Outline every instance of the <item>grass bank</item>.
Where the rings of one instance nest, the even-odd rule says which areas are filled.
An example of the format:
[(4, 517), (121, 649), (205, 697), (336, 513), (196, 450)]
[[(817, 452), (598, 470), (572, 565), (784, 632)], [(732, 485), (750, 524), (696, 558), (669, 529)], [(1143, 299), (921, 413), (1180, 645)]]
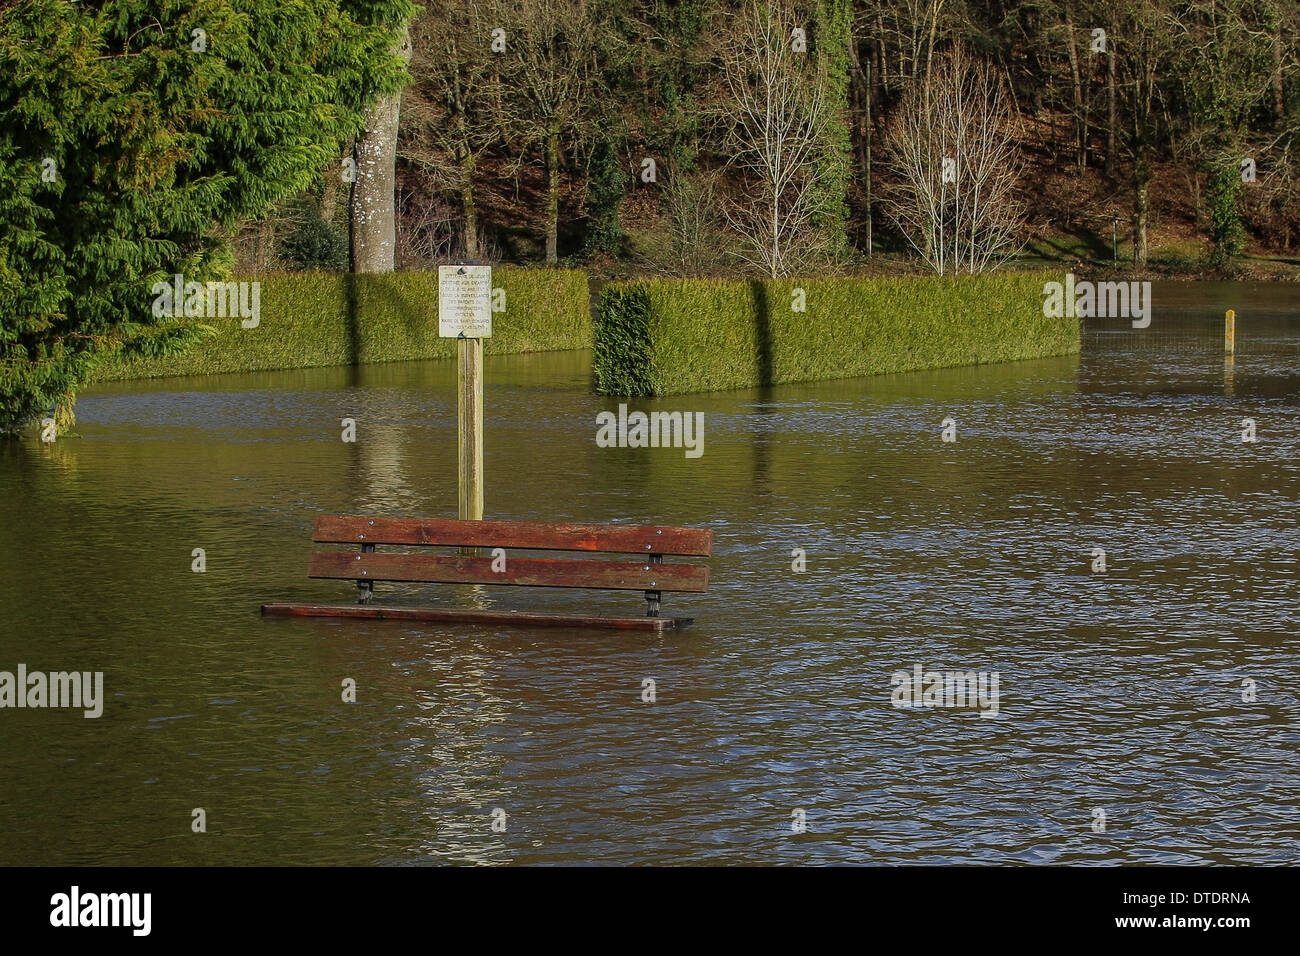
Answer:
[(1055, 356), (1077, 352), (1080, 347), (1078, 320), (1043, 316), (1043, 284), (1064, 278), (1054, 271), (962, 277), (838, 278), (762, 280), (650, 279), (611, 283), (602, 290), (594, 341), (597, 388), (604, 394), (627, 396), (668, 395)]
[[(260, 319), (256, 328), (244, 329), (239, 318), (198, 319), (216, 332), (182, 354), (132, 360), (108, 358), (95, 370), (94, 381), (299, 368), (454, 357), (455, 340), (438, 338), (438, 278), (435, 270), (363, 275), (307, 273), (255, 276), (260, 283)], [(540, 270), (499, 267), (493, 269), (493, 287), (502, 291), (496, 301), (505, 307), (493, 315), (493, 336), (484, 342), (487, 354), (590, 348), (592, 337), (586, 272), (575, 270)]]

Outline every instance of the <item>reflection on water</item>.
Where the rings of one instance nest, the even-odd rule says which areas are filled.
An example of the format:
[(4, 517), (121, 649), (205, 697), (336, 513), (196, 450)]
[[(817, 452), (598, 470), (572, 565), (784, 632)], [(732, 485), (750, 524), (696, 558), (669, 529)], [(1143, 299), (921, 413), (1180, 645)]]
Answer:
[[(561, 353), (488, 360), (486, 462), (488, 517), (710, 525), (717, 533), (710, 594), (667, 597), (665, 612), (694, 615), (695, 627), (659, 638), (614, 633), (259, 618), (258, 605), (270, 600), (353, 600), (351, 585), (305, 579), (312, 521), (320, 512), (455, 516), (454, 364), (436, 362), (112, 385), (82, 397), (76, 438), (46, 448), (31, 440), (0, 447), (3, 605), (0, 668), (103, 670), (107, 703), (99, 721), (65, 711), (1, 710), (0, 863), (549, 862), (1295, 862), (1298, 827), (1297, 502), (1300, 374), (1293, 290), (1236, 291), (1238, 356), (1226, 364), (1213, 316), (1226, 292), (1157, 286), (1154, 332), (1186, 339), (1175, 347), (1099, 324), (1079, 357), (637, 402), (633, 407), (705, 412), (706, 453), (595, 447), (595, 414), (618, 403), (591, 394), (588, 355)], [(1000, 672), (1000, 713), (890, 707), (890, 674), (913, 667)], [(640, 612), (640, 596), (479, 589), (483, 606)], [(380, 584), (380, 600), (469, 603), (469, 589)], [(194, 807), (207, 810), (208, 835), (189, 832)], [(940, 442), (940, 421), (957, 421), (958, 442)], [(657, 703), (641, 703), (642, 678), (656, 679)], [(1259, 442), (1240, 442), (1245, 417), (1257, 420)], [(357, 442), (341, 442), (342, 418), (356, 418)], [(793, 809), (806, 810), (808, 833), (791, 834)], [(191, 572), (192, 549), (206, 549), (207, 573)], [(1106, 550), (1108, 573), (1090, 572), (1095, 547)], [(341, 702), (343, 679), (356, 680), (358, 703)], [(793, 549), (807, 552), (807, 573), (791, 573)], [(491, 832), (492, 809), (507, 812), (507, 832)], [(1106, 810), (1107, 832), (1093, 833), (1094, 809)], [(1247, 677), (1258, 685), (1255, 703), (1242, 702)]]

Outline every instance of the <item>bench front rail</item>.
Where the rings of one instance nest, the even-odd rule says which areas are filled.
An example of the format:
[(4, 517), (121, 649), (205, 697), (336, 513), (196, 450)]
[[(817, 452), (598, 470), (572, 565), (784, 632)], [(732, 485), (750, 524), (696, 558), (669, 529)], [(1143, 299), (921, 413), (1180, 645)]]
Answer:
[[(325, 516), (317, 517), (313, 542), (352, 545), (350, 550), (321, 551), (311, 554), (308, 577), (356, 581), (359, 593), (357, 605), (271, 604), (261, 608), (268, 615), (355, 617), (586, 627), (594, 626), (664, 630), (690, 621), (659, 616), (663, 592), (706, 592), (709, 569), (703, 564), (663, 563), (664, 556), (708, 556), (712, 549), (712, 530), (695, 528), (530, 522)], [(646, 616), (614, 618), (497, 610), (396, 607), (371, 604), (376, 582), (417, 582), (642, 591), (647, 604)], [(503, 549), (506, 556), (445, 555), (375, 550), (381, 545)], [(597, 552), (621, 556), (617, 559), (510, 557), (509, 550)]]

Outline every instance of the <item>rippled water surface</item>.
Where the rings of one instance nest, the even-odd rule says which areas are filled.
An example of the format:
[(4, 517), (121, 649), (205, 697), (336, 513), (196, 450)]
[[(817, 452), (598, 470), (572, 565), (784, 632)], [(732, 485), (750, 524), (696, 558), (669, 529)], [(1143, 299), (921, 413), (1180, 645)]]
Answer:
[[(1113, 321), (1089, 327), (1080, 357), (634, 402), (633, 408), (705, 412), (705, 454), (595, 446), (595, 413), (619, 404), (591, 393), (588, 354), (558, 353), (489, 360), (485, 401), (488, 517), (704, 525), (716, 530), (708, 595), (666, 596), (665, 612), (695, 616), (695, 626), (657, 638), (614, 632), (260, 618), (260, 603), (285, 600), (353, 601), (351, 585), (306, 579), (312, 521), (320, 513), (456, 516), (454, 363), (436, 362), (125, 384), (88, 391), (78, 402), (77, 436), (47, 448), (30, 439), (0, 447), (1, 670), (103, 670), (106, 713), (96, 721), (68, 711), (0, 710), (0, 862), (162, 864), (518, 862), (522, 863), (1297, 862), (1300, 831), (1300, 669), (1296, 654), (1300, 591), (1300, 288), (1165, 286), (1147, 333)], [(641, 613), (640, 595), (380, 584), (381, 601)], [(891, 707), (891, 674), (917, 666), (999, 673), (999, 711)], [(1238, 357), (1223, 359), (1223, 305), (1238, 307)], [(340, 441), (341, 418), (357, 419), (357, 442)], [(206, 810), (208, 834), (191, 834), (191, 811)], [(207, 573), (191, 572), (192, 549), (206, 550)], [(357, 681), (357, 703), (341, 702), (343, 679)], [(1242, 419), (1255, 419), (1259, 441), (1242, 442)], [(1093, 549), (1104, 548), (1109, 571), (1092, 573)], [(958, 441), (940, 441), (943, 419), (956, 421)], [(507, 832), (491, 831), (492, 809), (506, 811)], [(806, 573), (791, 572), (792, 550), (805, 549)], [(655, 680), (656, 702), (642, 702), (642, 679)], [(791, 832), (796, 809), (806, 813), (807, 833)]]

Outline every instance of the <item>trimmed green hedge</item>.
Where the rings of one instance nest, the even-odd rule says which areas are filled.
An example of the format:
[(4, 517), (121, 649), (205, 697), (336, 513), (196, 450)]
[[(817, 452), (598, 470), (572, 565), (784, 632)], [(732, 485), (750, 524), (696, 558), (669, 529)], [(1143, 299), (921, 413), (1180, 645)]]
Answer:
[[(302, 273), (251, 277), (260, 283), (260, 325), (244, 330), (238, 318), (204, 318), (196, 320), (217, 331), (183, 354), (131, 360), (111, 357), (95, 368), (94, 381), (386, 362), (455, 356), (455, 340), (438, 338), (438, 279), (436, 270), (379, 274)], [(493, 336), (484, 342), (487, 354), (497, 354), (589, 348), (593, 343), (586, 272), (498, 267), (493, 269), (492, 286), (505, 290), (504, 311), (493, 314)]]
[[(1069, 354), (1080, 351), (1078, 319), (1043, 316), (1043, 283), (1063, 280), (1063, 274), (1034, 272), (957, 277), (829, 278), (767, 280), (651, 279), (614, 283), (603, 289), (594, 340), (597, 389), (604, 394), (627, 396), (667, 395), (977, 364)], [(806, 312), (792, 310), (794, 290), (804, 289)]]

